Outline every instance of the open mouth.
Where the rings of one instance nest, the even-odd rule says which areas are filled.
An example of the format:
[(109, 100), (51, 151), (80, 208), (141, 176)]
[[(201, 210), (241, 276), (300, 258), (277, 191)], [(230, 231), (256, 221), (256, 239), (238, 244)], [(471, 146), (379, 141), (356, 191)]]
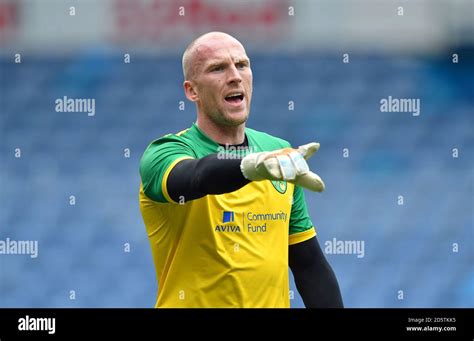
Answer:
[(225, 97), (225, 101), (232, 104), (239, 104), (243, 101), (244, 97), (243, 93), (241, 92), (236, 92), (230, 94)]

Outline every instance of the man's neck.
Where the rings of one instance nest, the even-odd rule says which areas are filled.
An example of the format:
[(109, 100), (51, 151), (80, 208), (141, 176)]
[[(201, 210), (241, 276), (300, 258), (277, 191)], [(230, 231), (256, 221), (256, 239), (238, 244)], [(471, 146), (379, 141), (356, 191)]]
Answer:
[(238, 145), (243, 143), (245, 139), (245, 123), (238, 126), (225, 126), (217, 125), (209, 119), (201, 119), (198, 117), (196, 124), (203, 132), (213, 140), (218, 143), (224, 145)]

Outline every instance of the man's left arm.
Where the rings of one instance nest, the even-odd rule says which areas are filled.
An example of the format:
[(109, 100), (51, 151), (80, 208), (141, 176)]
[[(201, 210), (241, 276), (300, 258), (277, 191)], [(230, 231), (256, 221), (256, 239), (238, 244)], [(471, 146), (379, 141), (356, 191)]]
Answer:
[(320, 247), (316, 237), (316, 232), (308, 213), (303, 189), (299, 186), (295, 186), (289, 226), (289, 265), (294, 276), (296, 286), (307, 308), (342, 308), (343, 304), (338, 283), (333, 271), (330, 265), (327, 261)]
[(330, 265), (327, 261), (320, 247), (316, 237), (313, 237), (300, 243), (289, 246), (289, 264), (294, 276), (296, 286), (307, 308), (343, 308), (343, 303), (341, 294), (336, 277)]

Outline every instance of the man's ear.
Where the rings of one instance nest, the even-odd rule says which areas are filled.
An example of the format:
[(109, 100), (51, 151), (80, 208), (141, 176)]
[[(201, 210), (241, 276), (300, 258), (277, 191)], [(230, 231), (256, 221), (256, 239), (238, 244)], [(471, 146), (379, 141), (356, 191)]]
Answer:
[(191, 82), (191, 81), (186, 80), (188, 81), (184, 81), (183, 85), (186, 97), (187, 97), (189, 101), (195, 102), (200, 99), (196, 91), (195, 87)]

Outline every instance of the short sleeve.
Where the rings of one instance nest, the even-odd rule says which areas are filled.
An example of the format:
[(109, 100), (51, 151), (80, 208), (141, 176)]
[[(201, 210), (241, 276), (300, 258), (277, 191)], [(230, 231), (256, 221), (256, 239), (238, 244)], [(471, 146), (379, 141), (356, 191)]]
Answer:
[(145, 151), (140, 162), (140, 174), (144, 193), (151, 199), (158, 202), (167, 203), (176, 203), (169, 196), (166, 186), (167, 178), (172, 168), (180, 161), (184, 159), (195, 158), (194, 152), (189, 146), (174, 135), (168, 135), (151, 143)]
[(293, 203), (291, 211), (289, 229), (289, 245), (291, 245), (299, 243), (309, 239), (315, 236), (316, 234), (313, 224), (309, 216), (305, 200), (304, 192), (302, 188), (298, 186), (294, 186)]

